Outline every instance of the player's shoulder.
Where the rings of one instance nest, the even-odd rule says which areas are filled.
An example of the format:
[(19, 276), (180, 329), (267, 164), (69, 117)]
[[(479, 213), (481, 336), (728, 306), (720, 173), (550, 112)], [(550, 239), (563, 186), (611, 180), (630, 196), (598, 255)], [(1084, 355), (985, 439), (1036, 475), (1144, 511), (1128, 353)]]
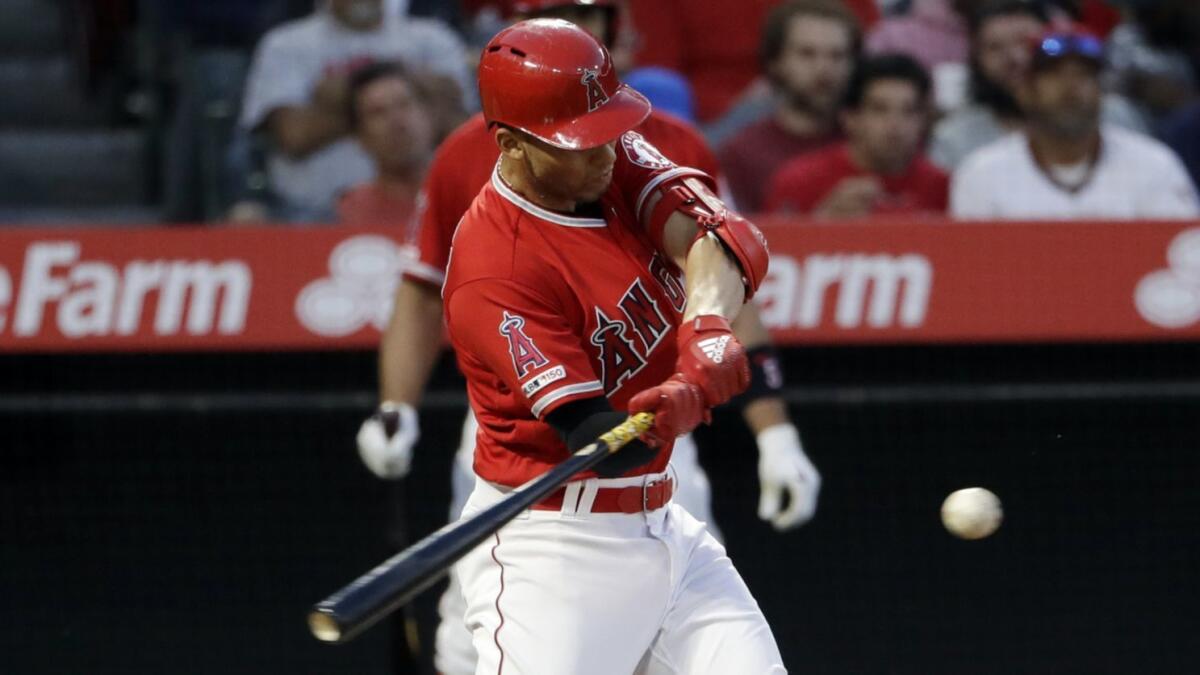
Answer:
[(439, 146), (436, 153), (436, 157), (453, 157), (465, 152), (471, 152), (485, 146), (494, 146), (494, 142), (487, 128), (486, 122), (482, 113), (476, 113), (452, 131), (442, 142)]
[(539, 257), (539, 242), (529, 240), (529, 235), (537, 229), (539, 217), (531, 211), (535, 206), (522, 207), (521, 198), (493, 174), (493, 178), (484, 186), (460, 221), (455, 231), (447, 284), (448, 288), (481, 279), (501, 279), (534, 285), (538, 285)]

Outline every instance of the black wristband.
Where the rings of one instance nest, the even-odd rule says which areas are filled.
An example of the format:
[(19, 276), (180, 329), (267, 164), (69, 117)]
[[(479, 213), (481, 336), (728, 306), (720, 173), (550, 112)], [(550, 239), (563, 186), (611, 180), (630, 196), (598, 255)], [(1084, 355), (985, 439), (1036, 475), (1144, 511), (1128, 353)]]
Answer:
[(768, 344), (751, 348), (747, 353), (750, 368), (751, 380), (747, 390), (730, 400), (730, 405), (740, 410), (752, 403), (762, 398), (779, 396), (784, 384), (783, 373), (777, 350), (772, 345)]

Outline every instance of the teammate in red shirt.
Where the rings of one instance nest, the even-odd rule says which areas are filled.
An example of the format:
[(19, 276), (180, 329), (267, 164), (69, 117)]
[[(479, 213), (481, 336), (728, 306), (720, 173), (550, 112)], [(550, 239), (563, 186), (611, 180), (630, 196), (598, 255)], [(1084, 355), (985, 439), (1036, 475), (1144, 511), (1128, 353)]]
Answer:
[(669, 502), (674, 483), (665, 470), (675, 437), (693, 430), (715, 407), (747, 388), (750, 378), (748, 358), (728, 324), (765, 277), (768, 253), (760, 231), (716, 200), (712, 180), (697, 169), (677, 166), (633, 130), (649, 115), (649, 102), (619, 83), (608, 51), (585, 31), (563, 20), (523, 21), (497, 35), (484, 50), (478, 71), (484, 114), (502, 153), (494, 173), (456, 230), (443, 293), (447, 322), (479, 426), (475, 466), (479, 478), (463, 517), (486, 507), (633, 412), (655, 412), (652, 430), (590, 472), (509, 525), (455, 566), (467, 603), (466, 619), (479, 659), (476, 672), (503, 671), (590, 674), (632, 672), (784, 673), (778, 649), (762, 614), (716, 540), (685, 510)]
[(928, 121), (930, 81), (922, 67), (909, 57), (899, 55), (868, 58), (861, 63), (849, 87), (842, 119), (848, 142), (798, 157), (783, 166), (772, 178), (766, 209), (829, 218), (851, 218), (890, 214), (945, 213), (948, 201), (948, 176), (924, 157), (921, 147)]

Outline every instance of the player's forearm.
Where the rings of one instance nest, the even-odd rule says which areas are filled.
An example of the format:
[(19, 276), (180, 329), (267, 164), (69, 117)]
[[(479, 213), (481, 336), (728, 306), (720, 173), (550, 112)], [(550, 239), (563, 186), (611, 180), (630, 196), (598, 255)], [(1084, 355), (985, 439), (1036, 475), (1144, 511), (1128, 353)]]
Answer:
[(392, 316), (381, 342), (379, 361), (380, 395), (382, 401), (403, 402), (414, 406), (419, 403), (441, 349), (442, 323), (442, 302), (438, 289), (406, 279), (397, 289)]
[(278, 109), (269, 118), (269, 127), (273, 141), (282, 153), (296, 159), (305, 157), (347, 134), (348, 128), (345, 117), (315, 106), (298, 106)]
[(736, 319), (732, 323), (733, 333), (748, 351), (762, 346), (771, 345), (770, 334), (762, 323), (760, 314), (756, 306), (752, 303), (746, 303), (742, 308)]
[(743, 306), (745, 295), (741, 271), (722, 246), (714, 237), (708, 236), (697, 240), (689, 252), (684, 270), (687, 283), (687, 308), (683, 319), (687, 321), (698, 316), (718, 315), (730, 320), (736, 319)]

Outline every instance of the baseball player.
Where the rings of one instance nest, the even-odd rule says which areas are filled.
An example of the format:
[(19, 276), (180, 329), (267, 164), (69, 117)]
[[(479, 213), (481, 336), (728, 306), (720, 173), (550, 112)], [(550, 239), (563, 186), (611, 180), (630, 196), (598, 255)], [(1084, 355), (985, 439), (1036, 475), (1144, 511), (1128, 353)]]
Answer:
[[(420, 262), (409, 269), (396, 298), (396, 307), (381, 350), (382, 409), (364, 424), (359, 436), (360, 451), (369, 468), (382, 477), (398, 477), (406, 474), (418, 433), (415, 408), (441, 344), (441, 284), (455, 226), (479, 190), (489, 179), (500, 151), (482, 116), (476, 116), (453, 134), (440, 149), (425, 184), (425, 206), (419, 229)], [(735, 324), (739, 337), (750, 346), (754, 375), (751, 391), (741, 397), (744, 416), (757, 435), (763, 488), (759, 514), (782, 530), (806, 521), (813, 513), (821, 479), (804, 454), (795, 427), (788, 421), (783, 403), (775, 393), (782, 383), (775, 357), (754, 308), (748, 305)], [(463, 605), (454, 574), (439, 607), (443, 620), (438, 630), (434, 661), (442, 673), (455, 675), (474, 671), (475, 655), (462, 620)], [(681, 165), (692, 166), (714, 176), (718, 169), (711, 153), (691, 127), (666, 115), (652, 113), (637, 131)], [(709, 483), (696, 461), (696, 449), (688, 435), (678, 441), (670, 463), (677, 477), (675, 501), (702, 520), (711, 521)], [(605, 0), (589, 3), (578, 0), (540, 0), (519, 5), (524, 14), (568, 16), (596, 34), (615, 38), (616, 4)], [(454, 469), (452, 518), (457, 517), (475, 481), (472, 469), (475, 434), (474, 418), (468, 416)], [(782, 492), (788, 492), (789, 506), (783, 507)]]
[(655, 413), (654, 428), (511, 523), (456, 564), (477, 656), (476, 673), (706, 673), (785, 673), (779, 652), (762, 613), (718, 543), (702, 523), (670, 501), (675, 483), (666, 469), (675, 438), (692, 430), (750, 383), (749, 359), (729, 324), (766, 274), (768, 253), (762, 233), (715, 198), (713, 180), (697, 169), (676, 166), (634, 130), (651, 113), (646, 98), (619, 83), (609, 52), (589, 33), (566, 21), (536, 18), (503, 30), (485, 47), (478, 70), (484, 117), (502, 152), (495, 171), (457, 227), (442, 293), (447, 324), (479, 428), (475, 454), (476, 486), (463, 511), (466, 518), (537, 476), (635, 411)]

